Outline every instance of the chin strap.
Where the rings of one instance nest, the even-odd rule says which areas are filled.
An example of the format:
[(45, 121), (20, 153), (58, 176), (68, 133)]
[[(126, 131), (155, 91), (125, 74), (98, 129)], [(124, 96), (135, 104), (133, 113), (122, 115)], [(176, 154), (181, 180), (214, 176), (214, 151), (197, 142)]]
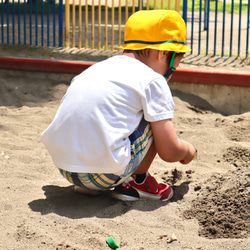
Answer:
[(171, 74), (172, 75), (175, 71), (176, 69), (173, 67), (171, 67), (164, 76), (167, 81)]
[(170, 64), (170, 68), (169, 69), (164, 76), (167, 81), (170, 76), (171, 75), (175, 72), (176, 69), (174, 67), (173, 68), (175, 59), (176, 53), (177, 52), (173, 52), (173, 54), (171, 58)]

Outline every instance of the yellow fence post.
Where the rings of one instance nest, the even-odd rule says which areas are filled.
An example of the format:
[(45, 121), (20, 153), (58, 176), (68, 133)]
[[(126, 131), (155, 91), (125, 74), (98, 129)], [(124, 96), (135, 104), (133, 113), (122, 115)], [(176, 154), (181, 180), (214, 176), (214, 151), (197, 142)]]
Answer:
[(95, 3), (94, 5), (95, 0), (92, 0), (92, 30), (91, 43), (91, 47), (93, 50), (94, 46), (95, 31), (94, 27), (95, 29)]
[(101, 45), (101, 0), (99, 0), (98, 11), (98, 48), (100, 51)]
[(175, 0), (175, 10), (178, 12), (180, 12), (180, 0)]
[(108, 0), (106, 0), (105, 3), (105, 48), (107, 51), (108, 47)]
[(119, 5), (118, 20), (118, 47), (121, 46), (121, 0), (119, 0)]
[(114, 18), (115, 14), (114, 7), (114, 0), (112, 0), (112, 20), (111, 35), (111, 50), (114, 50)]
[(171, 7), (171, 0), (168, 0), (168, 8), (170, 11)]
[(65, 3), (65, 46), (68, 47), (69, 47), (69, 36), (70, 20), (70, 13), (69, 0), (66, 0)]
[(85, 47), (87, 50), (88, 46), (88, 0), (84, 0), (86, 1), (85, 4)]
[(72, 15), (72, 47), (75, 47), (75, 0), (73, 0)]
[(81, 0), (79, 0), (79, 33), (78, 46), (79, 48), (83, 47), (81, 45), (81, 40), (82, 36), (81, 38), (82, 26), (82, 9)]
[(128, 0), (126, 0), (125, 14), (125, 21), (127, 21), (128, 17)]

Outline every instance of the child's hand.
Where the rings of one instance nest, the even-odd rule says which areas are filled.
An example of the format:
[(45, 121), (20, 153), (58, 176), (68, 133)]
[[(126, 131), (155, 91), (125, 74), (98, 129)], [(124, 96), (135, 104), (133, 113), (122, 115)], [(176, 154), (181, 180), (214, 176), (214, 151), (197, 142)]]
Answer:
[(153, 133), (155, 147), (158, 154), (161, 158), (162, 159), (167, 162), (180, 162), (183, 164), (187, 164), (193, 160), (196, 153), (196, 150), (194, 146), (186, 141), (179, 139), (177, 136), (171, 119), (165, 119), (167, 120), (163, 120), (155, 122), (151, 122), (151, 125)]
[(187, 164), (193, 160), (197, 159), (197, 149), (196, 149), (190, 144), (189, 143), (190, 147), (189, 152), (187, 154), (181, 161), (180, 159), (180, 163), (185, 164)]

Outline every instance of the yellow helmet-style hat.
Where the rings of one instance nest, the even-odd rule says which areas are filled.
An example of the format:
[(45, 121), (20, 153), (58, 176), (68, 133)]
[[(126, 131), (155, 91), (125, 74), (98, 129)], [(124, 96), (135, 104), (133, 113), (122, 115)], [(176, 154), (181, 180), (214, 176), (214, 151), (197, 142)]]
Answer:
[(185, 53), (191, 50), (186, 46), (186, 25), (183, 19), (178, 12), (171, 10), (142, 10), (137, 12), (136, 12), (130, 16), (125, 26), (125, 38), (124, 45), (120, 46), (120, 48), (128, 50), (139, 50), (148, 48), (153, 49), (170, 51), (174, 51), (178, 53), (182, 52)]

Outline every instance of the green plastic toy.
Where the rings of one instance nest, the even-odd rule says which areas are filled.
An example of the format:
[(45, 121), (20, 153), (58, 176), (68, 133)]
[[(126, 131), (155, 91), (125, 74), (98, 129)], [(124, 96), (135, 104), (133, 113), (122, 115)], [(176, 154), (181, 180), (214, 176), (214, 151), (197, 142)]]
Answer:
[(111, 235), (106, 241), (110, 248), (115, 249), (119, 247), (117, 243), (116, 243), (112, 237)]

